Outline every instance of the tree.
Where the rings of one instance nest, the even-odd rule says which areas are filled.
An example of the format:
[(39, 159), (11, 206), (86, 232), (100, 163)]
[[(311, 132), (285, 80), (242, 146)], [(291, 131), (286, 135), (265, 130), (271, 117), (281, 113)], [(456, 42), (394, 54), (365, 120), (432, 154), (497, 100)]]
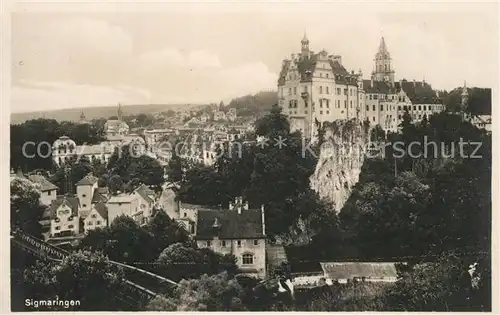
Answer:
[(59, 187), (58, 192), (60, 194), (72, 193), (76, 193), (76, 183), (86, 176), (94, 170), (92, 165), (88, 158), (84, 156), (79, 156), (73, 155), (64, 165), (58, 166), (53, 176), (50, 177), (50, 181), (58, 187)]
[(41, 219), (45, 208), (41, 206), (39, 200), (41, 192), (37, 186), (27, 179), (17, 178), (12, 179), (10, 185), (10, 215), (11, 229), (16, 229), (18, 228), (29, 234), (39, 237), (41, 236), (41, 226), (39, 222)]
[(230, 279), (226, 273), (209, 276), (204, 275), (199, 279), (181, 280), (173, 298), (158, 297), (151, 301), (147, 308), (149, 311), (163, 311), (167, 310), (172, 311), (244, 311), (246, 307), (242, 304), (241, 297), (243, 294), (243, 290), (236, 280)]
[(174, 220), (168, 217), (168, 216), (165, 212), (161, 210), (157, 210), (154, 215), (152, 219), (147, 223), (146, 230), (148, 231), (153, 235), (158, 254), (166, 248), (171, 245), (175, 243), (185, 243), (189, 241), (189, 236), (185, 229), (181, 226)]
[(427, 263), (420, 263), (416, 265), (409, 271), (401, 273), (398, 280), (395, 285), (388, 293), (389, 308), (394, 310), (409, 311), (465, 311), (469, 310), (471, 294), (471, 280), (468, 270), (468, 264), (453, 255), (442, 255), (437, 262)]
[[(52, 300), (57, 297), (61, 300), (73, 300), (80, 301), (80, 305), (74, 310), (91, 311), (107, 311), (116, 310), (120, 302), (112, 298), (123, 288), (124, 282), (123, 271), (114, 265), (109, 264), (109, 260), (101, 254), (84, 251), (79, 251), (71, 253), (59, 263), (40, 261), (34, 266), (26, 270), (24, 276), (26, 287), (26, 298), (31, 298), (35, 297), (41, 299)], [(60, 311), (65, 308), (59, 306)]]
[(120, 191), (123, 191), (123, 186), (124, 186), (122, 178), (118, 175), (114, 175), (108, 179), (108, 187), (110, 191), (112, 194), (116, 194)]

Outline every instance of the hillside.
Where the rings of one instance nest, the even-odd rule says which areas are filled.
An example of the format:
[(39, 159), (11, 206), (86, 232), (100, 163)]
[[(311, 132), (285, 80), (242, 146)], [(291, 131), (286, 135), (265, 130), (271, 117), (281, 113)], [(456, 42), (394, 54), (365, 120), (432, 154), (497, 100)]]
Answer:
[[(25, 120), (40, 118), (55, 119), (59, 121), (79, 121), (81, 112), (83, 111), (87, 119), (108, 118), (108, 117), (117, 115), (117, 105), (112, 106), (88, 107), (83, 108), (79, 107), (58, 110), (48, 111), (41, 111), (22, 113), (11, 113), (11, 124), (23, 123)], [(182, 104), (142, 104), (140, 105), (122, 105), (124, 115), (136, 115), (142, 113), (148, 114), (152, 113), (181, 108), (187, 108), (198, 105)]]
[(273, 105), (278, 103), (277, 91), (263, 91), (253, 95), (248, 95), (232, 99), (229, 103), (227, 107), (230, 108), (238, 108), (238, 116), (259, 116), (269, 111)]

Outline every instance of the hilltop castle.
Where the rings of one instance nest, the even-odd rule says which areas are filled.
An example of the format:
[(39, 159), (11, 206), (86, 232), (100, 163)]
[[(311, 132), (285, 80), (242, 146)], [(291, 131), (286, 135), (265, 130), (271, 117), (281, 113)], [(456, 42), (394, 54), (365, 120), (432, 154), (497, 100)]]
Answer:
[(284, 59), (278, 81), (278, 92), (279, 104), (283, 109), (284, 114), (288, 115), (292, 130), (300, 130), (306, 138), (315, 137), (318, 123), (327, 122), (336, 120), (357, 118), (361, 120), (368, 120), (372, 126), (379, 124), (385, 131), (396, 132), (401, 121), (404, 111), (408, 110), (414, 121), (421, 120), (425, 115), (429, 116), (434, 113), (444, 110), (444, 106), (436, 91), (425, 81), (420, 82), (403, 80), (395, 82), (395, 72), (392, 66), (390, 54), (382, 36), (378, 51), (375, 56), (374, 69), (369, 80), (364, 80), (362, 70), (348, 72), (342, 63), (342, 56), (330, 54), (325, 50), (315, 53), (310, 50), (308, 37), (304, 34), (301, 44), (301, 53), (291, 55), (290, 59)]

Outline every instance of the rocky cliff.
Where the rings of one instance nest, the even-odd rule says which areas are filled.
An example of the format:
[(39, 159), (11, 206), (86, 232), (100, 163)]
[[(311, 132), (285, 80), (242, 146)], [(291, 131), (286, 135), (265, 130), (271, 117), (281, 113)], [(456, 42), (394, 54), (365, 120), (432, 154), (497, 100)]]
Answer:
[(369, 131), (367, 126), (357, 119), (345, 121), (337, 121), (323, 125), (323, 129), (324, 135), (315, 171), (310, 179), (311, 187), (323, 198), (333, 203), (336, 211), (340, 211), (344, 204), (350, 196), (353, 186), (358, 182), (361, 169), (364, 161), (369, 139)]

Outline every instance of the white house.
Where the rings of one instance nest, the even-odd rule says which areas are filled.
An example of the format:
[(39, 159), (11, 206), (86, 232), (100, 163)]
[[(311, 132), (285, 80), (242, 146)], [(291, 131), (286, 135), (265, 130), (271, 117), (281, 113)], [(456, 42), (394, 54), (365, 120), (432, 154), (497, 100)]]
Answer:
[(106, 205), (108, 209), (108, 224), (112, 224), (112, 223), (118, 216), (125, 215), (131, 217), (138, 220), (138, 221), (142, 221), (139, 211), (139, 196), (136, 194), (132, 194), (124, 193), (115, 196), (111, 196)]
[(78, 212), (79, 206), (79, 202), (78, 198), (71, 196), (58, 196), (57, 199), (52, 202), (50, 206), (46, 211), (48, 215), (45, 216), (50, 218), (50, 236), (54, 236), (75, 235), (79, 233), (79, 217)]
[(29, 174), (28, 179), (39, 186), (41, 192), (40, 197), (39, 199), (41, 204), (49, 206), (57, 197), (57, 191), (58, 187), (53, 184), (46, 179), (46, 178), (41, 175), (30, 175)]
[(99, 203), (92, 205), (92, 208), (89, 214), (85, 217), (84, 222), (84, 229), (86, 233), (91, 230), (98, 228), (103, 228), (107, 226), (108, 215), (108, 211), (107, 206), (103, 203)]

